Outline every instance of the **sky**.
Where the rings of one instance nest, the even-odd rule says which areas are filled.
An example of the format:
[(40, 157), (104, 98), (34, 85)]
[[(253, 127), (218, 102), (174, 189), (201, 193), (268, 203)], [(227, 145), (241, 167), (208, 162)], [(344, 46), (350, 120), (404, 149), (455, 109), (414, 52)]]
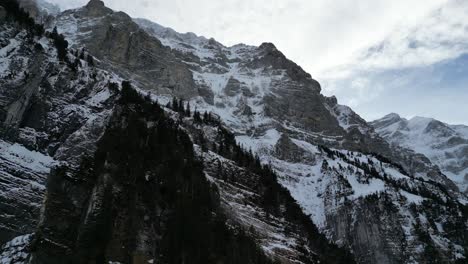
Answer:
[[(180, 32), (191, 32), (207, 37), (211, 37), (228, 46), (240, 43), (258, 45), (264, 42), (271, 42), (289, 58), (300, 65), (321, 83), (324, 95), (336, 95), (339, 103), (348, 105), (367, 120), (372, 120), (394, 111), (404, 117), (421, 116), (433, 117), (445, 122), (468, 124), (468, 90), (468, 83), (463, 76), (468, 73), (467, 59), (463, 56), (468, 50), (468, 1), (462, 0), (256, 0), (132, 0), (104, 0), (105, 4), (115, 10), (121, 10), (135, 17), (146, 18)], [(87, 0), (47, 0), (65, 9), (85, 5)], [(452, 70), (460, 73), (450, 75)]]

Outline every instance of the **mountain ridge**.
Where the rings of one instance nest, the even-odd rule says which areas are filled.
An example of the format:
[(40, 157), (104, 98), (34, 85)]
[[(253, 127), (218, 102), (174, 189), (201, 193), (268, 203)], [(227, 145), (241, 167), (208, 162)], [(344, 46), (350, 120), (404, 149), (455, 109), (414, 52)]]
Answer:
[(399, 115), (391, 114), (370, 123), (382, 137), (384, 137), (389, 143), (402, 146), (423, 154), (440, 167), (442, 171), (450, 177), (459, 187), (462, 192), (467, 192), (467, 183), (468, 163), (466, 159), (468, 152), (468, 126), (462, 125), (450, 125), (437, 120), (433, 118), (419, 117), (414, 117), (410, 119), (402, 118)]
[[(281, 259), (281, 263), (299, 262), (315, 264), (315, 254), (330, 243), (335, 243), (353, 253), (358, 263), (422, 263), (432, 260), (463, 262), (467, 248), (464, 238), (466, 231), (465, 198), (428, 158), (397, 146), (392, 146), (379, 136), (372, 127), (349, 108), (338, 104), (336, 98), (321, 96), (319, 83), (283, 55), (270, 43), (258, 47), (239, 45), (227, 48), (207, 39), (195, 44), (180, 37), (174, 48), (163, 44), (174, 44), (174, 33), (164, 36), (164, 32), (141, 28), (125, 13), (106, 10), (98, 0), (87, 7), (62, 12), (47, 26), (51, 31), (56, 25), (58, 32), (71, 39), (68, 57), (83, 76), (63, 78), (61, 82), (41, 83), (40, 87), (65, 87), (76, 99), (60, 100), (60, 90), (52, 89), (48, 96), (65, 108), (77, 100), (85, 105), (74, 110), (85, 114), (99, 112), (101, 122), (83, 121), (54, 136), (47, 126), (32, 122), (35, 110), (16, 114), (18, 120), (32, 120), (19, 124), (24, 140), (13, 140), (32, 148), (37, 148), (30, 139), (59, 138), (51, 143), (46, 140), (40, 147), (41, 152), (50, 148), (50, 155), (77, 167), (80, 163), (75, 149), (87, 149), (92, 155), (107, 125), (117, 128), (114, 137), (122, 139), (126, 130), (139, 135), (118, 146), (138, 146), (137, 142), (147, 142), (142, 137), (156, 125), (150, 115), (139, 113), (137, 109), (147, 109), (146, 103), (137, 103), (120, 114), (129, 117), (108, 122), (111, 115), (119, 116), (116, 106), (126, 78), (149, 101), (157, 101), (171, 120), (190, 137), (197, 158), (204, 162), (204, 174), (219, 190), (216, 200), (223, 204), (230, 221), (238, 223), (267, 255)], [(56, 173), (50, 192), (58, 194), (57, 204), (49, 200), (43, 213), (49, 216), (40, 223), (46, 232), (36, 234), (49, 241), (45, 247), (37, 246), (38, 253), (64, 249), (56, 241), (74, 242), (74, 238), (61, 236), (65, 230), (74, 230), (71, 225), (56, 231), (55, 219), (70, 217), (62, 213), (73, 207), (68, 201), (82, 200), (92, 190), (97, 193), (89, 198), (89, 212), (84, 219), (91, 219), (89, 223), (76, 220), (83, 229), (85, 242), (88, 230), (93, 230), (108, 206), (101, 207), (102, 193), (108, 186), (123, 191), (118, 182), (127, 178), (151, 182), (158, 174), (130, 173), (122, 179), (117, 173), (101, 174), (93, 188), (79, 183), (94, 171), (85, 168), (82, 173)], [(327, 243), (313, 236), (304, 241), (300, 234), (304, 225), (297, 222), (301, 215), (308, 215), (308, 232), (314, 232), (314, 223), (327, 239)], [(62, 116), (55, 108), (36, 110), (39, 120), (50, 115), (52, 120)], [(144, 260), (155, 256), (143, 238), (138, 236), (137, 249), (145, 249)], [(9, 253), (29, 240), (29, 235), (7, 243)], [(27, 107), (35, 109), (45, 101), (43, 88)], [(93, 86), (93, 72), (109, 71), (98, 85)], [(20, 58), (22, 54), (13, 53), (0, 60), (5, 65)], [(292, 213), (285, 201), (291, 199), (298, 204), (300, 212)], [(111, 158), (109, 163), (130, 170), (136, 169)], [(124, 258), (109, 247), (108, 260)], [(259, 164), (270, 166), (277, 178), (269, 178), (269, 170), (263, 170)], [(8, 82), (12, 90), (22, 90), (21, 82)], [(83, 78), (91, 83), (82, 87), (68, 80), (76, 79), (77, 84)], [(110, 158), (127, 154), (106, 149)], [(79, 57), (95, 57), (93, 67)], [(140, 120), (130, 127), (122, 120)], [(64, 192), (63, 186), (84, 191)], [(322, 252), (320, 256), (333, 262), (332, 256)], [(6, 104), (16, 103), (17, 99), (8, 97)], [(11, 42), (10, 36), (4, 36), (2, 42)], [(127, 229), (115, 231), (118, 238)], [(74, 76), (70, 69), (60, 71)], [(152, 212), (146, 205), (141, 210)], [(52, 58), (54, 51), (45, 53)], [(28, 45), (19, 37), (18, 42)], [(133, 219), (131, 214), (122, 218)], [(58, 127), (68, 127), (66, 122)], [(156, 164), (148, 163), (148, 169)]]

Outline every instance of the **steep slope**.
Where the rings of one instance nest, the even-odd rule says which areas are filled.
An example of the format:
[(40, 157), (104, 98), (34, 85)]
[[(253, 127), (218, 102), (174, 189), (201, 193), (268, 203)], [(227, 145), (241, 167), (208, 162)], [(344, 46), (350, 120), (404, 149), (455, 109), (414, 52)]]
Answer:
[(396, 114), (391, 114), (370, 123), (382, 137), (392, 144), (402, 146), (411, 149), (428, 157), (434, 164), (438, 165), (444, 174), (457, 184), (461, 191), (467, 193), (468, 189), (468, 127), (461, 125), (450, 125), (431, 118), (415, 117), (409, 120), (402, 118)]
[[(95, 67), (89, 67), (88, 62), (68, 63), (53, 60), (61, 78), (52, 80), (59, 93), (48, 93), (48, 89), (34, 91), (35, 85), (25, 85), (16, 81), (9, 91), (19, 94), (7, 100), (4, 114), (9, 133), (2, 137), (40, 151), (65, 163), (51, 174), (39, 231), (33, 238), (33, 256), (40, 263), (47, 260), (96, 261), (145, 262), (163, 252), (165, 262), (179, 262), (185, 259), (207, 259), (204, 250), (213, 246), (210, 242), (204, 245), (182, 244), (179, 238), (186, 234), (193, 238), (194, 230), (178, 229), (171, 234), (171, 218), (178, 224), (193, 220), (183, 218), (194, 204), (184, 202), (187, 194), (207, 190), (199, 168), (192, 168), (165, 191), (158, 184), (170, 183), (164, 168), (185, 168), (180, 157), (195, 165), (202, 160), (205, 177), (217, 187), (210, 191), (217, 198), (207, 197), (201, 211), (211, 213), (223, 212), (235, 232), (245, 232), (247, 246), (253, 240), (267, 256), (283, 263), (350, 262), (346, 253), (329, 244), (318, 231), (330, 240), (351, 250), (359, 263), (392, 263), (463, 262), (468, 251), (466, 201), (453, 184), (425, 157), (387, 143), (362, 119), (349, 108), (338, 104), (335, 98), (320, 95), (320, 84), (268, 42), (256, 47), (244, 45), (226, 47), (214, 40), (176, 32), (144, 20), (133, 20), (126, 14), (109, 10), (101, 1), (93, 0), (83, 8), (62, 12), (47, 25), (51, 29), (55, 26), (70, 39), (74, 55), (67, 54), (71, 62), (90, 53), (95, 56)], [(170, 103), (175, 112), (165, 109), (170, 118), (152, 118), (161, 111), (133, 101), (116, 103), (117, 86), (106, 84), (114, 77), (99, 68), (115, 72), (131, 80), (138, 87), (150, 93), (145, 101), (153, 98), (165, 105), (174, 96), (184, 99), (197, 111), (209, 111), (201, 121), (199, 115), (191, 117)], [(26, 259), (22, 253), (32, 236), (21, 236), (5, 245), (5, 255)], [(171, 144), (153, 146), (147, 135), (174, 139)], [(177, 124), (169, 126), (171, 136), (157, 130), (158, 119)], [(24, 126), (34, 128), (34, 137), (22, 136)], [(38, 100), (16, 101), (24, 94), (28, 99), (32, 93), (39, 96)], [(57, 125), (59, 133), (43, 138), (37, 131), (49, 134)], [(174, 157), (175, 165), (159, 156), (160, 152)], [(96, 156), (81, 161), (82, 149), (90, 156), (98, 149)], [(264, 259), (255, 250), (245, 256), (258, 256), (256, 264)], [(213, 218), (194, 214), (209, 225)], [(19, 42), (31, 50), (32, 44), (23, 39)], [(9, 36), (4, 38), (5, 47), (14, 42)], [(190, 156), (192, 142), (198, 145), (194, 147), (196, 158)], [(57, 54), (52, 50), (44, 59), (55, 58)], [(163, 229), (151, 227), (156, 222), (167, 226)], [(239, 255), (243, 248), (233, 247), (235, 255)], [(259, 163), (270, 164), (276, 174)], [(103, 77), (96, 83), (93, 72)], [(82, 75), (72, 75), (75, 67)], [(195, 238), (211, 234), (208, 230)], [(11, 45), (4, 54), (10, 56)], [(176, 197), (169, 202), (165, 196)], [(187, 252), (182, 255), (169, 252)], [(6, 61), (21, 57), (16, 55)], [(218, 254), (213, 260), (222, 259)], [(109, 146), (120, 141), (116, 147)]]
[[(8, 21), (0, 25), (0, 87), (0, 111), (1, 161), (0, 206), (2, 210), (0, 217), (0, 244), (20, 235), (33, 232), (38, 219), (44, 193), (46, 177), (53, 165), (63, 162), (76, 163), (82, 154), (93, 150), (95, 141), (100, 135), (99, 128), (105, 124), (108, 113), (112, 106), (112, 92), (108, 88), (108, 83), (115, 78), (106, 72), (89, 66), (86, 62), (80, 61), (81, 67), (76, 68), (70, 67), (70, 63), (60, 62), (57, 58), (57, 52), (51, 39), (44, 36), (35, 36), (17, 24)], [(76, 60), (74, 56), (69, 55), (69, 60)]]
[(109, 69), (132, 81), (140, 87), (154, 90), (158, 93), (168, 93), (183, 97), (190, 97), (196, 95), (197, 91), (190, 72), (185, 64), (176, 59), (172, 52), (157, 40), (146, 33), (136, 25), (128, 15), (122, 12), (115, 12), (104, 6), (103, 1), (94, 0), (89, 2), (86, 6), (79, 9), (65, 11), (58, 16), (55, 22), (50, 24), (50, 29), (56, 26), (70, 42), (71, 47), (84, 47), (100, 61), (101, 66)]
[[(35, 36), (16, 22), (13, 15), (1, 28), (2, 56), (1, 65), (6, 71), (7, 78), (3, 79), (2, 106), (1, 147), (0, 164), (2, 180), (0, 199), (3, 211), (0, 220), (2, 231), (1, 263), (79, 263), (117, 261), (124, 263), (146, 263), (152, 259), (164, 263), (190, 262), (197, 263), (247, 263), (297, 262), (304, 263), (342, 263), (352, 261), (348, 255), (334, 246), (316, 232), (313, 224), (296, 205), (295, 216), (303, 218), (306, 222), (283, 220), (281, 215), (265, 218), (260, 215), (251, 215), (250, 220), (270, 227), (255, 229), (243, 223), (238, 208), (220, 207), (217, 188), (206, 181), (202, 165), (193, 152), (193, 144), (177, 122), (178, 115), (169, 110), (169, 117), (164, 117), (164, 111), (147, 97), (143, 99), (133, 90), (119, 91), (120, 78), (99, 68), (102, 64), (80, 49), (70, 49), (60, 61), (53, 38), (61, 38), (51, 33)], [(281, 196), (282, 202), (270, 205), (277, 211), (295, 205), (289, 193), (285, 192)], [(297, 239), (306, 245), (291, 244), (287, 247), (279, 244)], [(29, 68), (27, 72), (17, 72), (22, 67)], [(44, 198), (43, 209), (40, 215), (39, 209)], [(233, 174), (242, 169), (234, 166)], [(44, 186), (48, 172), (47, 191)], [(307, 238), (301, 238), (304, 232), (309, 234)], [(180, 176), (173, 175), (178, 169)], [(253, 177), (254, 172), (245, 172)]]
[[(424, 261), (434, 258), (443, 261), (452, 261), (464, 259), (466, 247), (466, 232), (461, 231), (466, 225), (465, 205), (467, 199), (458, 192), (455, 184), (438, 170), (426, 157), (397, 146), (391, 146), (375, 132), (373, 128), (349, 108), (338, 104), (335, 98), (327, 98), (320, 94), (320, 85), (306, 72), (287, 58), (270, 43), (265, 43), (258, 47), (243, 45), (226, 47), (212, 39), (197, 36), (191, 33), (182, 34), (145, 20), (135, 19), (135, 23), (122, 13), (117, 13), (105, 7), (102, 2), (94, 0), (81, 9), (67, 11), (58, 16), (56, 25), (59, 31), (74, 39), (74, 45), (84, 45), (103, 62), (103, 66), (114, 69), (137, 81), (142, 88), (157, 96), (160, 102), (167, 103), (173, 95), (190, 101), (190, 105), (201, 111), (211, 112), (235, 134), (237, 142), (259, 155), (263, 163), (270, 163), (279, 175), (279, 180), (291, 193), (305, 211), (332, 241), (350, 248), (361, 263), (392, 263)], [(325, 160), (330, 163), (327, 152), (316, 152), (320, 145), (340, 151), (345, 150), (367, 158), (360, 162), (368, 164), (376, 157), (394, 169), (399, 167), (406, 179), (397, 181), (384, 175), (393, 175), (388, 170), (367, 169), (342, 161), (367, 178), (376, 178), (350, 187), (345, 182), (354, 182), (358, 176), (336, 166), (337, 173), (327, 173), (316, 169)], [(391, 199), (407, 193), (420, 197), (415, 199), (428, 199), (428, 204), (437, 204), (442, 210), (421, 206), (414, 209), (414, 221), (403, 221), (397, 220), (411, 217), (405, 208), (413, 207), (414, 201), (410, 199), (394, 205), (399, 210), (392, 210), (393, 206), (383, 206)], [(369, 221), (367, 212), (374, 212), (382, 218), (376, 223)], [(169, 66), (163, 68), (169, 78), (160, 76), (162, 60)], [(112, 53), (95, 50), (97, 46), (111, 47)], [(156, 64), (147, 64), (146, 60), (157, 56), (161, 58)], [(130, 60), (145, 53), (142, 63)], [(114, 43), (124, 43), (126, 50), (115, 48)], [(139, 43), (132, 43), (133, 34), (140, 36)], [(424, 234), (414, 235), (421, 229), (430, 231)], [(114, 35), (110, 29), (118, 27), (119, 33)], [(414, 181), (416, 186), (410, 188), (406, 185)], [(447, 227), (438, 230), (436, 223)], [(316, 181), (306, 175), (317, 175)], [(389, 234), (391, 230), (399, 230), (395, 235)], [(426, 210), (430, 211), (431, 217), (426, 216)], [(344, 219), (337, 224), (334, 219)], [(375, 207), (376, 200), (380, 206)]]
[(31, 263), (220, 263), (272, 263), (238, 225), (227, 225), (225, 214), (217, 206), (218, 198), (203, 173), (203, 166), (193, 155), (193, 143), (172, 118), (165, 117), (163, 109), (149, 99), (144, 99), (124, 82), (121, 94), (105, 132), (99, 142), (95, 156), (83, 161), (77, 170), (62, 165), (49, 175), (44, 214), (32, 244)]
[(258, 47), (249, 46), (241, 44), (230, 47), (226, 47), (212, 39), (197, 36), (192, 33), (180, 34), (172, 30), (146, 20), (136, 19), (135, 21), (150, 34), (156, 37), (173, 50), (178, 58), (189, 66), (199, 91), (210, 90), (208, 94), (201, 94), (197, 97), (182, 96), (192, 99), (192, 104), (196, 104), (199, 109), (215, 113), (237, 134), (247, 135), (256, 137), (273, 133), (278, 134), (285, 133), (293, 137), (316, 144), (370, 153), (379, 153), (393, 160), (398, 160), (405, 169), (413, 174), (443, 183), (450, 189), (456, 188), (452, 182), (439, 172), (425, 157), (417, 156), (404, 149), (392, 147), (376, 133), (370, 125), (347, 106), (339, 105), (334, 97), (325, 97), (320, 94), (321, 87), (310, 75), (293, 62), (289, 60), (271, 43), (265, 43)]
[(43, 194), (45, 190), (45, 182), (46, 176), (55, 162), (53, 158), (42, 153), (29, 150), (18, 144), (13, 144), (0, 140), (0, 207), (1, 211), (0, 218), (0, 245), (21, 234), (25, 234), (33, 232), (39, 215), (39, 211), (41, 207)]

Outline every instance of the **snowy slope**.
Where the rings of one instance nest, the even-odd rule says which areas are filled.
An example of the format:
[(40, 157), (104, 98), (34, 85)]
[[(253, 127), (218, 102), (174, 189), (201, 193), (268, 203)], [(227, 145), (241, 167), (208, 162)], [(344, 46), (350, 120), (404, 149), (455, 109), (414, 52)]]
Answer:
[[(328, 98), (320, 94), (320, 84), (293, 62), (289, 61), (272, 43), (265, 43), (258, 47), (242, 45), (227, 47), (213, 40), (190, 33), (182, 34), (149, 21), (129, 18), (126, 14), (107, 9), (101, 1), (94, 0), (84, 8), (62, 12), (50, 26), (55, 26), (70, 39), (73, 49), (84, 47), (97, 58), (99, 66), (122, 74), (163, 104), (170, 102), (173, 95), (189, 101), (192, 109), (211, 112), (226, 127), (236, 135), (235, 140), (247, 150), (251, 150), (276, 171), (280, 183), (287, 188), (304, 211), (330, 240), (353, 251), (359, 263), (423, 263), (435, 256), (428, 254), (433, 250), (438, 259), (455, 261), (466, 256), (466, 245), (461, 237), (466, 227), (466, 218), (463, 214), (462, 205), (467, 203), (465, 197), (451, 188), (452, 182), (438, 172), (431, 162), (405, 149), (394, 149), (349, 107), (341, 105), (332, 97)], [(51, 141), (54, 159), (66, 160), (84, 150), (91, 152), (112, 106), (112, 94), (106, 87), (106, 83), (120, 78), (98, 71), (97, 81), (92, 78), (94, 69), (88, 69), (75, 79), (51, 77), (51, 84), (56, 87), (65, 79), (70, 81), (70, 90), (60, 87), (59, 91), (70, 91), (65, 97), (52, 97), (60, 102), (50, 114), (50, 121), (73, 114), (70, 119), (80, 120), (77, 130), (65, 132), (66, 141)], [(217, 155), (209, 151), (199, 154), (204, 160), (208, 179), (219, 187), (223, 205), (232, 213), (232, 219), (256, 230), (260, 246), (270, 254), (288, 258), (296, 254), (302, 242), (298, 230), (289, 233), (281, 227), (289, 223), (277, 216), (269, 221), (259, 205), (248, 203), (258, 198), (249, 183), (237, 184), (255, 178), (229, 160), (222, 162), (238, 179), (231, 181), (220, 179), (213, 167), (213, 160), (223, 160)], [(41, 142), (41, 134), (35, 128), (33, 132), (22, 131), (25, 139), (33, 138)], [(58, 122), (42, 129), (62, 132), (67, 123)], [(416, 120), (412, 128), (416, 130), (425, 125), (423, 120)], [(80, 85), (80, 79), (86, 80), (89, 90)], [(7, 59), (0, 67), (8, 68), (10, 63)], [(462, 126), (453, 129), (466, 133)], [(7, 49), (14, 49), (15, 42), (10, 45)], [(209, 130), (203, 136), (210, 137)], [(216, 147), (216, 139), (210, 140)]]
[[(356, 246), (362, 243), (378, 252), (393, 251), (404, 256), (402, 262), (407, 263), (420, 263), (423, 245), (418, 238), (421, 221), (427, 225), (433, 225), (428, 231), (435, 243), (440, 245), (441, 249), (449, 252), (454, 248), (453, 252), (461, 259), (464, 255), (463, 244), (440, 244), (439, 241), (450, 241), (442, 227), (447, 225), (447, 217), (431, 213), (439, 207), (433, 205), (454, 199), (432, 182), (410, 176), (401, 168), (377, 156), (342, 150), (328, 150), (297, 139), (290, 141), (308, 155), (300, 156), (311, 156), (313, 161), (287, 161), (277, 157), (278, 140), (279, 135), (262, 137), (247, 137), (241, 136), (237, 138), (244, 146), (250, 147), (261, 154), (262, 161), (272, 166), (278, 173), (280, 182), (288, 189), (304, 210), (305, 213), (310, 215), (314, 222), (330, 239), (335, 241), (340, 245), (349, 247), (359, 253)], [(367, 257), (379, 263), (392, 261), (385, 257), (376, 255), (363, 257), (363, 262)], [(405, 241), (404, 251), (398, 246), (401, 238)], [(369, 210), (375, 202), (384, 204)], [(461, 198), (459, 202), (467, 204), (467, 198)], [(354, 237), (353, 243), (347, 240), (349, 236)], [(371, 247), (368, 241), (373, 241)], [(351, 204), (354, 209), (350, 212)]]
[(112, 110), (115, 91), (110, 91), (109, 82), (120, 82), (121, 78), (92, 66), (83, 60), (77, 59), (72, 53), (76, 54), (76, 50), (69, 50), (68, 59), (77, 63), (77, 69), (58, 60), (56, 50), (51, 40), (45, 36), (32, 38), (24, 31), (8, 23), (0, 25), (0, 87), (0, 163), (0, 243), (8, 241), (17, 236), (33, 232), (37, 224), (46, 189), (46, 179), (52, 168), (65, 163), (72, 167), (78, 165), (84, 155), (91, 155)]
[(17, 235), (32, 232), (34, 227), (37, 223), (39, 213), (46, 188), (46, 178), (52, 167), (56, 165), (56, 161), (51, 157), (41, 153), (29, 150), (17, 143), (13, 144), (0, 140), (0, 206), (1, 210), (0, 217), (0, 239), (6, 240)]
[(461, 125), (450, 125), (431, 118), (417, 117), (408, 120), (400, 117), (396, 114), (391, 114), (371, 123), (379, 134), (388, 141), (393, 144), (402, 146), (413, 150), (426, 156), (434, 163), (453, 181), (458, 185), (461, 191), (467, 192), (468, 182), (468, 127)]
[[(337, 104), (336, 98), (325, 98), (321, 103), (335, 120), (334, 132), (316, 131), (293, 119), (277, 117), (268, 112), (268, 96), (280, 101), (286, 90), (297, 87), (287, 70), (278, 70), (273, 67), (252, 67), (249, 61), (266, 55), (263, 49), (242, 45), (225, 47), (212, 40), (213, 45), (210, 49), (209, 39), (189, 34), (190, 38), (148, 21), (136, 20), (138, 24), (160, 40), (163, 44), (181, 53), (196, 57), (184, 62), (190, 66), (196, 83), (209, 87), (213, 94), (213, 104), (201, 98), (191, 100), (191, 105), (217, 114), (224, 123), (237, 135), (236, 139), (245, 149), (250, 149), (259, 155), (264, 163), (269, 164), (278, 172), (280, 181), (291, 193), (314, 222), (330, 239), (363, 255), (361, 261), (378, 263), (416, 263), (422, 260), (424, 244), (420, 239), (420, 224), (424, 225), (441, 251), (449, 252), (451, 247), (456, 248), (456, 258), (462, 258), (465, 254), (462, 244), (455, 243), (451, 245), (441, 241), (451, 241), (441, 226), (447, 224), (443, 218), (450, 219), (448, 210), (438, 216), (428, 216), (425, 212), (436, 210), (429, 205), (435, 200), (459, 202), (466, 205), (466, 197), (456, 194), (447, 196), (444, 189), (440, 189), (432, 180), (450, 182), (447, 178), (442, 180), (420, 167), (431, 166), (422, 156), (418, 166), (408, 165), (409, 173), (399, 166), (379, 160), (374, 156), (355, 151), (369, 146), (371, 152), (384, 153), (403, 163), (415, 154), (401, 148), (389, 150), (384, 145), (380, 147), (379, 137), (367, 122), (354, 113), (349, 107)], [(348, 158), (330, 157), (320, 149), (319, 144), (353, 149), (353, 151), (334, 149)], [(364, 164), (380, 164), (374, 168), (379, 176), (370, 176), (352, 161), (357, 158)], [(395, 208), (388, 212), (381, 207), (373, 208), (374, 199), (384, 204), (391, 200), (399, 201), (387, 206)], [(293, 145), (285, 146), (281, 139), (283, 135), (289, 138)], [(325, 172), (321, 166), (325, 160), (329, 164)], [(358, 143), (358, 147), (345, 143), (350, 140)], [(368, 247), (371, 251), (364, 254), (361, 247)], [(212, 58), (221, 58), (223, 53), (227, 59), (219, 61)], [(274, 46), (266, 52), (275, 52)], [(396, 256), (403, 258), (398, 260), (391, 258)], [(405, 245), (396, 246), (403, 240)], [(348, 214), (352, 215), (352, 219), (346, 219)], [(335, 133), (341, 129), (346, 133)], [(428, 228), (429, 222), (434, 227)], [(291, 155), (283, 154), (290, 151)]]

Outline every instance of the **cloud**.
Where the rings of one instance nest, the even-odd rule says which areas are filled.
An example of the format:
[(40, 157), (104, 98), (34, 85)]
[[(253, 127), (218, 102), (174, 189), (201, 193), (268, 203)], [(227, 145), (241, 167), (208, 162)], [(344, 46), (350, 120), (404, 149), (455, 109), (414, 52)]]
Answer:
[(466, 18), (468, 14), (468, 3), (460, 1), (452, 1), (423, 20), (414, 27), (408, 28), (403, 27), (399, 30), (392, 33), (382, 42), (372, 47), (358, 59), (362, 67), (375, 68), (384, 68), (411, 67), (429, 65), (447, 59), (454, 58), (468, 51), (468, 21)]
[[(397, 112), (404, 116), (410, 117), (415, 115), (435, 117), (447, 122), (468, 124), (468, 110), (466, 102), (468, 98), (468, 55), (468, 25), (468, 1), (454, 0), (447, 3), (411, 25), (400, 26), (381, 41), (356, 53), (352, 61), (330, 69), (322, 75), (322, 85), (325, 94), (336, 95), (342, 103), (351, 105), (357, 112), (367, 119), (373, 119), (390, 112)], [(358, 79), (360, 86), (354, 84)]]
[[(341, 103), (350, 105), (365, 118), (370, 119), (392, 112), (400, 112), (403, 116), (422, 115), (437, 117), (444, 121), (468, 123), (467, 117), (450, 115), (450, 105), (455, 105), (467, 114), (468, 110), (460, 98), (468, 98), (468, 92), (462, 82), (453, 81), (458, 90), (450, 89), (447, 79), (442, 86), (437, 84), (448, 74), (439, 74), (441, 62), (456, 59), (467, 50), (468, 22), (468, 3), (463, 0), (332, 0), (253, 0), (249, 1), (235, 0), (132, 0), (105, 0), (106, 5), (116, 10), (122, 10), (134, 17), (143, 17), (181, 32), (192, 32), (209, 37), (213, 37), (225, 45), (233, 45), (239, 43), (258, 45), (263, 42), (272, 42), (288, 57), (299, 64), (321, 82), (325, 94), (336, 95)], [(47, 0), (56, 3), (63, 8), (72, 8), (84, 5), (88, 0)], [(453, 70), (467, 74), (465, 66), (452, 66)], [(436, 105), (430, 95), (443, 101)], [(435, 93), (441, 90), (448, 91), (443, 95)]]
[[(290, 58), (302, 66), (313, 75), (319, 75), (326, 69), (349, 61), (355, 52), (382, 39), (398, 24), (403, 24), (418, 20), (430, 11), (447, 1), (445, 0), (358, 0), (354, 1), (344, 0), (316, 0), (312, 1), (302, 0), (253, 0), (249, 1), (239, 0), (174, 0), (170, 1), (160, 0), (105, 0), (105, 4), (117, 10), (122, 10), (135, 17), (143, 17), (151, 20), (180, 32), (192, 32), (209, 37), (213, 37), (222, 43), (228, 45), (233, 45), (239, 43), (258, 45), (264, 42), (272, 42)], [(81, 0), (48, 0), (56, 3), (65, 8), (82, 6), (87, 1)]]

